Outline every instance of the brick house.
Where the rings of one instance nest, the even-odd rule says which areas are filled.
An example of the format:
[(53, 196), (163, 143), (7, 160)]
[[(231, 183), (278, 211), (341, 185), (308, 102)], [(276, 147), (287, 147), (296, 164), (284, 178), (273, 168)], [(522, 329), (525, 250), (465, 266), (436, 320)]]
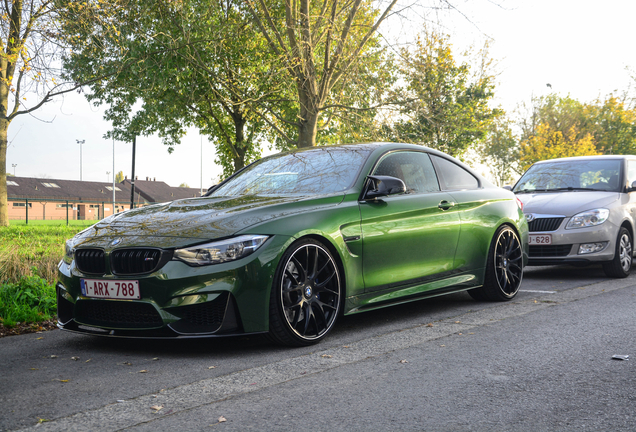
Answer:
[[(8, 215), (10, 220), (23, 220), (27, 218), (31, 220), (75, 220), (79, 219), (98, 220), (113, 214), (113, 183), (54, 179), (44, 179), (9, 176), (7, 180), (8, 204)], [(199, 196), (199, 190), (191, 188), (173, 188), (163, 182), (145, 181), (135, 181), (135, 207), (157, 202), (171, 201), (176, 199)], [(131, 191), (130, 180), (115, 184), (115, 201), (114, 212), (119, 212), (129, 208)]]

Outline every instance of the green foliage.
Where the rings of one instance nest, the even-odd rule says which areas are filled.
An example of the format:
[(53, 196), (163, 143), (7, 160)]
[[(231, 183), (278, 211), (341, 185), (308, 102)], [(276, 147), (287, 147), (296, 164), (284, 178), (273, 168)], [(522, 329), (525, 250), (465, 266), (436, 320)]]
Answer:
[(385, 125), (383, 131), (385, 139), (426, 145), (459, 157), (473, 144), (485, 137), (490, 125), (497, 116), (503, 113), (499, 110), (490, 108), (488, 104), (494, 93), (494, 78), (489, 70), (491, 61), (486, 50), (481, 51), (481, 65), (473, 71), (468, 63), (457, 64), (452, 52), (449, 38), (434, 32), (426, 32), (417, 38), (414, 49), (405, 48), (401, 50), (402, 61), (401, 73), (406, 84), (402, 97), (403, 103), (399, 120), (392, 125)]
[(281, 72), (280, 79), (294, 84), (294, 88), (288, 88), (280, 97), (287, 103), (271, 105), (266, 115), (268, 125), (274, 129), (276, 146), (280, 149), (311, 146), (352, 140), (361, 141), (371, 138), (376, 127), (374, 123), (375, 108), (385, 103), (386, 90), (391, 84), (392, 67), (384, 61), (389, 58), (384, 50), (376, 33), (377, 28), (390, 12), (397, 0), (393, 0), (381, 10), (378, 3), (367, 0), (359, 0), (343, 3), (332, 0), (317, 2), (306, 0), (298, 2), (272, 2), (259, 0), (245, 3), (259, 30), (261, 36), (267, 40), (266, 48), (277, 61)]
[(561, 157), (600, 154), (632, 154), (636, 152), (636, 109), (628, 106), (625, 97), (620, 99), (611, 94), (603, 100), (599, 99), (590, 103), (583, 103), (568, 96), (563, 98), (555, 93), (544, 97), (534, 98), (531, 102), (531, 106), (520, 123), (522, 134), (520, 140), (521, 151), (520, 155), (521, 165), (526, 168), (536, 161)]
[[(218, 160), (227, 175), (260, 156), (259, 144), (264, 122), (255, 107), (266, 107), (272, 98), (280, 99), (278, 88), (280, 83), (275, 64), (263, 48), (264, 42), (253, 29), (251, 22), (243, 11), (244, 1), (220, 1), (186, 0), (177, 2), (129, 0), (113, 0), (98, 3), (71, 2), (66, 10), (63, 28), (73, 49), (63, 58), (69, 79), (80, 80), (110, 72), (108, 79), (93, 82), (87, 98), (97, 104), (107, 104), (106, 119), (113, 122), (115, 129), (113, 135), (119, 140), (130, 141), (133, 135), (157, 133), (169, 147), (170, 152), (180, 141), (188, 127), (195, 126), (215, 144)], [(88, 24), (77, 23), (81, 15)]]
[(119, 171), (116, 175), (115, 177), (115, 181), (116, 183), (120, 183), (124, 181), (124, 176), (123, 171)]
[(477, 151), (481, 158), (481, 162), (489, 167), (491, 172), (495, 178), (495, 183), (499, 186), (503, 186), (510, 183), (514, 173), (520, 174), (521, 169), (518, 162), (520, 155), (517, 140), (512, 130), (510, 122), (502, 116), (497, 119), (489, 126), (488, 132), (485, 138), (477, 147)]
[[(23, 276), (15, 283), (8, 282), (0, 284), (0, 322), (7, 326), (12, 326), (19, 322), (26, 323), (48, 320), (52, 319), (56, 313), (56, 295), (54, 286), (44, 279), (39, 276), (33, 275)], [(32, 268), (33, 273), (36, 273), (36, 269)]]

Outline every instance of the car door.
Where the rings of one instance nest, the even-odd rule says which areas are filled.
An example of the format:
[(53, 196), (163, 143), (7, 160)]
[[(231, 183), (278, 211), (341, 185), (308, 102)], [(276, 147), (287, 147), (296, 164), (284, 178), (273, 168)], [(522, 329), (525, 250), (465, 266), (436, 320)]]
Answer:
[(372, 175), (385, 175), (403, 179), (408, 191), (404, 194), (388, 196), (381, 199), (360, 202), (363, 257), (363, 268), (365, 291), (376, 291), (411, 284), (420, 283), (449, 275), (453, 270), (453, 262), (460, 230), (460, 219), (452, 198), (449, 194), (442, 192), (429, 155), (425, 152), (411, 151), (396, 151), (384, 155), (373, 170)]
[[(494, 207), (500, 207), (504, 205), (498, 195), (496, 190), (486, 190), (482, 188), (479, 180), (468, 171), (453, 161), (435, 155), (431, 155), (439, 178), (441, 189), (449, 194), (455, 203), (455, 207), (461, 220), (461, 229), (454, 264), (456, 269), (463, 272), (476, 270), (484, 268), (494, 228), (497, 222)], [(503, 209), (500, 214), (504, 214)]]

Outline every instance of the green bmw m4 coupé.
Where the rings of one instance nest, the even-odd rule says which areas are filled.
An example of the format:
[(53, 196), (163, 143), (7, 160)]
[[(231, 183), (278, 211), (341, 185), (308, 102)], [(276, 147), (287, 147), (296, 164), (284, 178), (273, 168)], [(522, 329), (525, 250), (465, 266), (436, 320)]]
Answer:
[(208, 191), (207, 196), (147, 206), (108, 217), (67, 241), (65, 259), (60, 263), (57, 290), (59, 328), (82, 333), (119, 337), (170, 338), (203, 337), (266, 333), (277, 343), (298, 347), (315, 343), (327, 336), (340, 314), (352, 314), (419, 299), (466, 290), (476, 300), (506, 301), (517, 295), (527, 259), (528, 226), (519, 202), (511, 192), (495, 187), (460, 162), (438, 151), (415, 145), (374, 143), (313, 148), (270, 156), (257, 161)]

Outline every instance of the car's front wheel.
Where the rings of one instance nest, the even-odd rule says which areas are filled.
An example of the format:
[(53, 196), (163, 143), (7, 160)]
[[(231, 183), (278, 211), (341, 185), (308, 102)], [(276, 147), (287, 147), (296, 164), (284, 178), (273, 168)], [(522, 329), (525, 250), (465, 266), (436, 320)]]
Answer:
[(467, 291), (475, 300), (504, 301), (512, 299), (517, 293), (521, 284), (523, 273), (523, 253), (521, 244), (515, 231), (507, 225), (503, 225), (498, 229), (493, 238), (489, 249), (483, 286), (475, 289)]
[(630, 233), (626, 228), (621, 227), (618, 234), (616, 244), (614, 257), (612, 261), (603, 264), (603, 269), (607, 276), (617, 278), (625, 278), (630, 274), (633, 257), (632, 241)]
[(290, 346), (307, 346), (322, 340), (332, 328), (337, 318), (341, 305), (342, 290), (340, 270), (337, 263), (325, 245), (313, 239), (305, 239), (291, 245), (282, 258), (277, 270), (270, 299), (270, 336), (275, 342)]

